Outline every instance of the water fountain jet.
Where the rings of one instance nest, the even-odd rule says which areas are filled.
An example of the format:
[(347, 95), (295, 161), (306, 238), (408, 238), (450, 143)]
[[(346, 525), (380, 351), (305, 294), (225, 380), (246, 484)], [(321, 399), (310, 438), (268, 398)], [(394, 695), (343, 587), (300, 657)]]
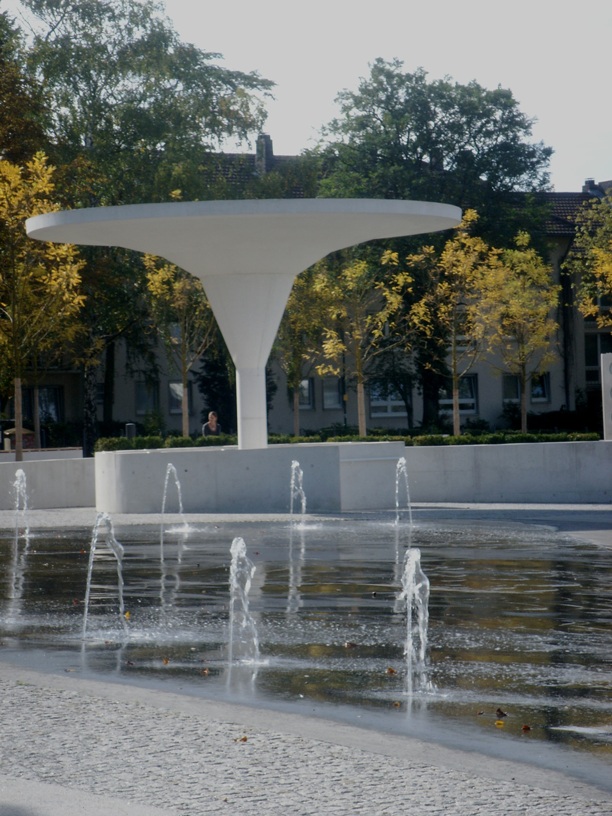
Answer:
[(293, 523), (294, 517), (294, 503), (299, 499), (301, 512), (301, 522), (303, 522), (307, 505), (305, 492), (303, 488), (303, 472), (298, 461), (294, 459), (291, 464), (290, 500), (290, 512)]
[(15, 516), (15, 537), (16, 547), (18, 541), (22, 534), (27, 548), (29, 541), (28, 502), (26, 473), (21, 469), (17, 469), (13, 485)]
[(429, 610), (428, 610), (430, 586), (429, 580), (423, 571), (420, 564), (421, 553), (417, 547), (406, 550), (402, 580), (402, 590), (397, 599), (405, 603), (406, 619), (406, 637), (404, 651), (406, 666), (406, 692), (409, 697), (416, 691), (427, 691), (432, 689), (427, 672), (427, 643)]
[(82, 631), (83, 640), (86, 639), (93, 572), (98, 542), (101, 530), (105, 528), (104, 544), (116, 561), (117, 571), (117, 587), (119, 614), (124, 632), (127, 631), (123, 593), (124, 585), (122, 570), (122, 565), (124, 554), (124, 548), (115, 537), (113, 524), (109, 515), (105, 513), (99, 513), (94, 524), (90, 546), (90, 551), (88, 564), (86, 590)]
[(403, 484), (405, 492), (406, 507), (408, 511), (410, 529), (412, 529), (413, 524), (407, 467), (406, 461), (405, 457), (400, 457), (397, 462), (396, 468), (395, 489), (395, 505), (396, 511), (395, 524), (399, 525), (401, 516), (400, 499), (400, 495), (401, 485)]
[(245, 541), (240, 537), (235, 537), (231, 545), (229, 629), (228, 650), (228, 662), (230, 669), (234, 661), (258, 663), (260, 658), (259, 647), (259, 640), (256, 625), (249, 609), (249, 593), (253, 576), (256, 568), (252, 561), (248, 558)]

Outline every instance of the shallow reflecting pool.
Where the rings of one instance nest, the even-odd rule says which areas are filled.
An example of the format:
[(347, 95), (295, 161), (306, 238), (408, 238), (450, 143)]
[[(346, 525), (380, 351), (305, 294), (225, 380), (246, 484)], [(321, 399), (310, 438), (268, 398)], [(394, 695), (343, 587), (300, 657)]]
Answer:
[[(466, 746), (479, 739), (494, 743), (555, 743), (608, 762), (612, 755), (612, 549), (581, 543), (547, 529), (506, 523), (396, 523), (365, 518), (310, 520), (301, 525), (279, 522), (113, 528), (124, 552), (120, 571), (101, 529), (92, 568), (86, 632), (83, 623), (92, 531), (31, 531), (28, 539), (5, 532), (0, 540), (0, 567), (4, 577), (0, 594), (0, 658), (37, 668), (165, 687), (187, 693), (253, 700), (328, 714), (332, 710), (374, 725), (418, 734), (451, 735), (450, 742)], [(407, 633), (405, 605), (399, 599), (405, 552), (409, 547), (421, 550), (421, 566), (430, 581), (427, 686), (408, 694), (404, 651)], [(248, 597), (261, 655), (257, 665), (241, 660), (240, 637), (234, 636), (233, 662), (229, 663), (230, 547), (235, 537), (242, 537), (255, 570)], [(120, 578), (123, 583), (123, 614), (119, 596)]]

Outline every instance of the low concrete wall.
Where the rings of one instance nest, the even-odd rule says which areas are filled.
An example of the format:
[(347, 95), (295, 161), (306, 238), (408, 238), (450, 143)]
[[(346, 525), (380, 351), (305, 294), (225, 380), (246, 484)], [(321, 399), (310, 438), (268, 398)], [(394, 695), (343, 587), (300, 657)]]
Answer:
[[(83, 458), (83, 450), (79, 447), (72, 447), (68, 448), (27, 449), (23, 451), (23, 461), (34, 461), (64, 459), (76, 459)], [(0, 449), (0, 463), (15, 462), (15, 451)]]
[(406, 447), (405, 453), (412, 502), (590, 503), (608, 503), (612, 501), (612, 441), (425, 447)]
[[(169, 464), (174, 466), (180, 484), (184, 513), (288, 513), (290, 508), (291, 461), (298, 461), (303, 472), (303, 484), (309, 513), (393, 509), (395, 500), (395, 475), (398, 459), (405, 457), (412, 502), (612, 503), (612, 441), (427, 447), (407, 447), (395, 442), (283, 445), (261, 450), (240, 451), (236, 448), (188, 448), (96, 454), (95, 459), (68, 459), (0, 463), (0, 510), (14, 508), (13, 485), (19, 468), (26, 474), (28, 501), (33, 509), (93, 507), (108, 513), (160, 513)], [(176, 483), (171, 473), (168, 481), (166, 511), (178, 511)]]
[(31, 461), (0, 463), (0, 510), (14, 509), (15, 504), (14, 487), (17, 471), (22, 470), (25, 474), (28, 505), (34, 509), (45, 509), (79, 507), (93, 507), (95, 502), (95, 467), (93, 458), (85, 459), (81, 457), (50, 460), (46, 459)]
[[(96, 455), (96, 509), (109, 513), (160, 513), (169, 465), (174, 467), (181, 489), (183, 511), (189, 513), (287, 513), (290, 509), (291, 461), (298, 461), (303, 473), (303, 486), (307, 500), (307, 512), (338, 512), (343, 510), (376, 509), (393, 506), (396, 463), (404, 451), (403, 443), (381, 442), (362, 445), (353, 443), (325, 444), (275, 445), (260, 450), (240, 450), (236, 448), (190, 448), (100, 453)], [(171, 470), (168, 480), (166, 512), (177, 512), (178, 506), (174, 474)]]

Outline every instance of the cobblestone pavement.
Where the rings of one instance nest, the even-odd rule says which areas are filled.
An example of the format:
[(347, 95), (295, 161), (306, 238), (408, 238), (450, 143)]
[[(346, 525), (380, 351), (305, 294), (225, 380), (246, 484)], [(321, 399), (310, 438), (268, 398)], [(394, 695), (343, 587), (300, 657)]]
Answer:
[[(542, 816), (611, 816), (612, 796), (560, 774), (462, 752), (395, 735), (385, 735), (345, 725), (144, 689), (51, 675), (0, 665), (1, 720), (0, 737), (0, 813), (5, 816), (121, 816), (120, 802), (132, 816), (151, 814), (235, 814), (266, 816), (385, 814), (443, 814), (447, 816), (483, 816), (491, 814)], [(70, 801), (81, 793), (89, 796), (86, 809), (69, 810)], [(54, 805), (51, 795), (60, 785), (64, 796)]]

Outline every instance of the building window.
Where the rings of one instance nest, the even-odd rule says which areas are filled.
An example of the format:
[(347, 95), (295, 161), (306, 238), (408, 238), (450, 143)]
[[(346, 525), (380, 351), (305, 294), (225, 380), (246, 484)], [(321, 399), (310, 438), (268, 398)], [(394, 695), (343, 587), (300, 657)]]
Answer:
[(502, 382), (502, 397), (504, 403), (514, 403), (518, 404), (520, 401), (520, 395), (521, 393), (519, 377), (515, 375), (503, 375)]
[[(64, 395), (62, 386), (42, 386), (38, 388), (38, 400), (40, 423), (59, 422), (64, 421)], [(22, 390), (22, 408), (24, 422), (33, 423), (33, 404), (35, 389), (28, 387)]]
[[(459, 380), (459, 409), (461, 414), (473, 414), (477, 413), (478, 407), (478, 385), (477, 374), (470, 374), (463, 377)], [(441, 412), (452, 412), (453, 408), (452, 391), (452, 384), (449, 380), (446, 386), (440, 389), (439, 406)]]
[(325, 377), (323, 380), (323, 410), (338, 410), (342, 408), (341, 380), (337, 377)]
[(135, 405), (136, 415), (141, 416), (149, 415), (159, 410), (159, 388), (157, 383), (138, 381), (135, 384)]
[(548, 373), (545, 373), (540, 375), (533, 375), (530, 380), (530, 385), (531, 393), (530, 397), (532, 403), (539, 403), (550, 402), (550, 377)]
[(370, 400), (370, 413), (371, 417), (395, 416), (407, 416), (405, 403), (396, 393), (391, 392), (385, 397), (377, 387), (371, 387), (369, 392)]
[[(168, 382), (168, 410), (171, 415), (178, 415), (182, 414), (182, 408), (183, 386), (181, 382), (176, 381)], [(188, 412), (190, 416), (192, 413), (192, 383), (188, 381), (187, 389), (188, 407)]]
[(313, 378), (305, 378), (300, 382), (299, 391), (299, 406), (300, 410), (309, 410), (314, 408), (314, 385)]
[(608, 332), (603, 333), (587, 332), (585, 335), (585, 377), (587, 387), (594, 388), (600, 386), (600, 360), (601, 354), (612, 352), (612, 335)]

